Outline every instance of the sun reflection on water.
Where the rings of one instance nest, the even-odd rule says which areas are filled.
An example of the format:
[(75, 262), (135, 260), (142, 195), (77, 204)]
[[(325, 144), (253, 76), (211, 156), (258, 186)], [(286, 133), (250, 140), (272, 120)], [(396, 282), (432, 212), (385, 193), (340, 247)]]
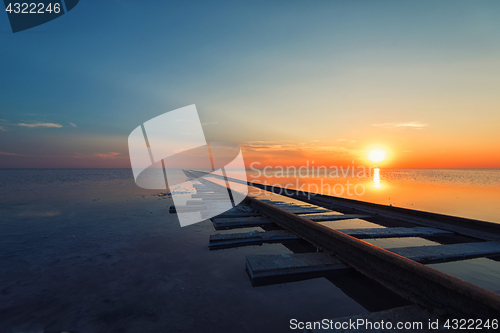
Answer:
[(382, 187), (380, 180), (380, 170), (379, 168), (375, 168), (374, 170), (373, 179), (373, 187), (377, 188), (377, 189)]

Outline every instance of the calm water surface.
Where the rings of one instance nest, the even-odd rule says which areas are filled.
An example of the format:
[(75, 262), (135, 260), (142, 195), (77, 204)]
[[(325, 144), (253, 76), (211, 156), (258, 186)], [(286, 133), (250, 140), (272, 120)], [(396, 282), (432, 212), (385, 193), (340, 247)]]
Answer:
[[(146, 190), (136, 187), (130, 169), (2, 169), (0, 173), (0, 208), (3, 218), (9, 216), (9, 222), (2, 225), (4, 237), (0, 239), (12, 254), (5, 264), (13, 267), (14, 263), (29, 261), (22, 252), (28, 256), (48, 248), (45, 243), (57, 240), (51, 233), (67, 228), (68, 237), (89, 234), (88, 239), (97, 242), (99, 228), (107, 228), (111, 221), (121, 222), (120, 214), (129, 219), (132, 226), (144, 226), (143, 232), (162, 233), (161, 242), (171, 243), (193, 238), (190, 229), (180, 228), (177, 221), (161, 222), (154, 226), (145, 226), (155, 214), (155, 210), (141, 204), (139, 200), (155, 200), (165, 211), (171, 203), (168, 198), (156, 196), (163, 190)], [(260, 171), (251, 170), (247, 172), (248, 180), (284, 186), (365, 201), (490, 221), (500, 223), (500, 169), (378, 169), (361, 176), (357, 169), (353, 176), (352, 170), (345, 175), (340, 172), (338, 178), (329, 170), (320, 174), (302, 170), (302, 174), (284, 174), (271, 170), (265, 175)], [(496, 292), (500, 292), (500, 263), (483, 258), (430, 266)], [(243, 256), (258, 251), (276, 253), (286, 253), (286, 249), (280, 244), (260, 247), (249, 247), (230, 252), (226, 251), (218, 253), (228, 257), (238, 252), (243, 257), (234, 259), (234, 266), (244, 262)], [(185, 250), (199, 255), (205, 251), (208, 235), (214, 232), (208, 221), (196, 245), (197, 251)], [(317, 280), (304, 282), (304, 293), (313, 293), (324, 287), (318, 288)], [(34, 239), (40, 242), (40, 249), (22, 244), (29, 243), (28, 223)], [(120, 229), (134, 243), (139, 233)], [(45, 267), (39, 259), (34, 258), (29, 267)], [(288, 301), (284, 301), (282, 315), (285, 319), (290, 311), (284, 304)], [(132, 203), (143, 211), (144, 215), (132, 211)], [(354, 302), (346, 313), (359, 311)], [(73, 264), (78, 267), (77, 263), (69, 263), (61, 259), (61, 268)], [(240, 284), (249, 284), (246, 275), (242, 274)], [(103, 220), (97, 224), (88, 224), (97, 218)], [(206, 260), (215, 260), (212, 252)], [(233, 267), (226, 267), (228, 271), (239, 271)], [(250, 286), (247, 294), (255, 295)], [(15, 245), (19, 247), (19, 253), (13, 250)], [(97, 214), (97, 209), (106, 209), (101, 213)], [(74, 251), (81, 251), (80, 244)], [(317, 306), (314, 313), (320, 311)]]
[[(500, 223), (500, 169), (367, 169), (364, 174), (361, 169), (343, 171), (302, 169), (295, 172), (284, 173), (279, 170), (267, 170), (265, 174), (262, 170), (247, 170), (248, 180), (291, 188), (382, 204), (446, 214)], [(5, 202), (11, 199), (21, 197), (35, 199), (46, 195), (47, 185), (50, 185), (52, 198), (64, 196), (66, 191), (78, 190), (115, 196), (152, 192), (136, 187), (130, 169), (2, 169), (0, 173), (0, 200)]]
[(288, 174), (279, 170), (267, 170), (265, 175), (262, 170), (248, 172), (248, 179), (272, 185), (276, 184), (290, 188), (301, 189), (305, 191), (337, 196), (382, 204), (446, 214), (500, 223), (500, 169), (375, 169), (369, 170), (355, 169), (354, 173), (350, 170), (342, 172), (330, 169), (326, 171), (322, 170), (302, 169), (301, 173), (291, 170)]
[(87, 170), (0, 170), (0, 332), (208, 332), (288, 332), (290, 318), (307, 321), (346, 316), (380, 310), (378, 298), (367, 296), (356, 302), (349, 294), (352, 287), (337, 286), (324, 278), (253, 288), (245, 271), (245, 259), (247, 255), (280, 253), (287, 254), (292, 251), (282, 244), (269, 244), (218, 251), (208, 251), (209, 236), (216, 233), (211, 222), (207, 221), (181, 228), (175, 214), (169, 214), (169, 208), (173, 203), (171, 197), (164, 195), (165, 190), (144, 190), (136, 186), (130, 170)]

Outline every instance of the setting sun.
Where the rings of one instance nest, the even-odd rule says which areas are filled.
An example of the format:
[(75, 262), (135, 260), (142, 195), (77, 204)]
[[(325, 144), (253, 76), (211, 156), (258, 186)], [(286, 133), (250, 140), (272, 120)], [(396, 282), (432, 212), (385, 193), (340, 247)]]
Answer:
[(384, 160), (386, 156), (386, 154), (384, 151), (376, 149), (370, 151), (368, 157), (371, 161), (376, 162), (380, 162)]

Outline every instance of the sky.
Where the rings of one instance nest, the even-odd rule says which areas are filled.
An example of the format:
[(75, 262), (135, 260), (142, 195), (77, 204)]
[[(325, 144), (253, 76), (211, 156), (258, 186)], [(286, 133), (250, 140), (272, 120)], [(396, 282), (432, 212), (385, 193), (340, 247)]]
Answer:
[(196, 105), (207, 141), (231, 142), (240, 145), (247, 165), (258, 161), (260, 167), (315, 164), (329, 166), (374, 164), (366, 158), (373, 149), (383, 150), (387, 156), (378, 166), (393, 168), (500, 168), (500, 1), (224, 1), (82, 0), (71, 12), (43, 25), (13, 35), (6, 14), (0, 14), (0, 168), (130, 168), (127, 137), (137, 126), (161, 114), (192, 104)]

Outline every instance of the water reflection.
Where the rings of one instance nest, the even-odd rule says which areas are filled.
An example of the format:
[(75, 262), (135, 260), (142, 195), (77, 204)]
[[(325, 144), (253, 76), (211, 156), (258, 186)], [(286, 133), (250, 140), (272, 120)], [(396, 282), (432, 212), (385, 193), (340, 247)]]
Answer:
[(374, 181), (373, 187), (377, 188), (381, 188), (380, 177), (380, 169), (375, 167), (373, 177), (373, 183)]
[[(424, 210), (444, 214), (490, 221), (500, 223), (500, 169), (390, 169), (384, 168), (383, 175), (380, 168), (372, 168), (370, 173), (366, 171), (366, 178), (353, 177), (351, 171), (344, 175), (340, 170), (337, 177), (332, 177), (336, 174), (333, 169), (316, 177), (279, 177), (267, 178), (263, 176), (262, 172), (249, 169), (248, 180), (271, 184), (279, 184), (290, 189), (321, 193), (327, 195), (338, 196), (385, 205), (391, 205), (411, 209)], [(358, 185), (357, 192), (362, 192), (359, 184), (363, 184), (366, 190), (361, 196), (354, 193), (354, 186)], [(345, 192), (340, 194), (342, 185)], [(4, 194), (0, 192), (0, 197)], [(348, 188), (351, 194), (347, 192)]]

